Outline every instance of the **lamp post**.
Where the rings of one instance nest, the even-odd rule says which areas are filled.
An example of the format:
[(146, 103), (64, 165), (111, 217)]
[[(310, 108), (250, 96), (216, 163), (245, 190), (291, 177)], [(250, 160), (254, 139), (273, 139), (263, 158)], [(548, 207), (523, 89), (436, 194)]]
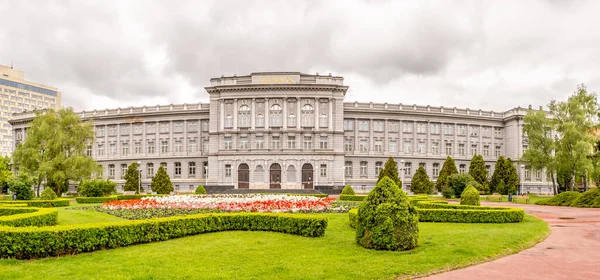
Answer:
[[(523, 184), (521, 179), (523, 178), (523, 175), (519, 176), (521, 177), (519, 181), (519, 192), (516, 194), (519, 195), (519, 193), (523, 193), (522, 187), (523, 189)], [(525, 165), (521, 164), (520, 166), (521, 172), (519, 173), (522, 173), (524, 171)]]
[(205, 186), (206, 188), (208, 173), (208, 166), (204, 165), (206, 166), (203, 166), (205, 172), (204, 177), (205, 175)]
[(141, 171), (142, 173), (141, 162), (139, 161), (137, 162), (138, 166), (138, 194), (141, 194)]
[(404, 167), (405, 169), (404, 162), (405, 164), (404, 160), (400, 160), (400, 168), (401, 176), (402, 186), (399, 187), (404, 190)]

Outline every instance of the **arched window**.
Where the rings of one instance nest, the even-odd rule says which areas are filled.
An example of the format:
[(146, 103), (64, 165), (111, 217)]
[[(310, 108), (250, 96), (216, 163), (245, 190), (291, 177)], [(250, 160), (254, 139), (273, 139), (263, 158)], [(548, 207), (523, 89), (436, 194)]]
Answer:
[(305, 127), (313, 127), (314, 125), (314, 110), (313, 106), (309, 104), (305, 104), (302, 108), (301, 112), (302, 114), (302, 126)]
[(295, 114), (291, 113), (290, 113), (288, 117), (288, 124), (287, 122), (288, 127), (296, 127), (296, 118)]
[(250, 125), (250, 107), (247, 105), (243, 105), (239, 107), (238, 112), (239, 117), (238, 122), (239, 127), (249, 127)]
[(225, 127), (228, 128), (232, 128), (233, 126), (233, 117), (229, 114), (227, 114), (225, 118)]
[(319, 126), (322, 127), (328, 127), (328, 118), (326, 114), (324, 113), (323, 112), (320, 116), (319, 121)]
[(275, 104), (271, 106), (270, 111), (270, 117), (269, 115), (270, 121), (270, 126), (277, 127), (281, 127), (282, 125), (282, 108), (279, 104)]
[(108, 178), (113, 179), (114, 179), (115, 175), (115, 165), (113, 164), (109, 164), (108, 167)]
[(256, 117), (256, 127), (264, 127), (264, 115), (262, 114), (258, 114)]
[(261, 165), (257, 165), (255, 169), (254, 176), (255, 176), (254, 181), (254, 182), (259, 183), (264, 183), (265, 181), (264, 175), (265, 177), (264, 169)]

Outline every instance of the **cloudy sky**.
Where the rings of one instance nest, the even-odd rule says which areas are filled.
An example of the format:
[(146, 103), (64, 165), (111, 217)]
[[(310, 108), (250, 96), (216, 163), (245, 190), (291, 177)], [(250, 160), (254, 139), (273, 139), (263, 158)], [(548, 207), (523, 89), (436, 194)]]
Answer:
[(0, 0), (0, 12), (3, 24), (0, 30), (0, 64), (8, 65), (12, 61), (16, 69), (24, 71), (28, 80), (58, 87), (63, 93), (63, 105), (82, 110), (161, 104), (206, 102), (208, 97), (203, 87), (208, 85), (211, 77), (265, 71), (293, 71), (341, 75), (350, 89), (345, 101), (366, 101), (504, 110), (517, 106), (544, 105), (553, 99), (564, 99), (582, 82), (596, 93), (600, 87), (600, 1), (278, 1), (24, 1)]

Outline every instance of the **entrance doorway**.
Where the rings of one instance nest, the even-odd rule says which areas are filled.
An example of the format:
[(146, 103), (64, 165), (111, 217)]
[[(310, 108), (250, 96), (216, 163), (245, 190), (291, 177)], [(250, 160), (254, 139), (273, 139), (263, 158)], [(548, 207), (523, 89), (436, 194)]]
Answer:
[(273, 163), (270, 167), (270, 189), (281, 189), (281, 167), (278, 163)]
[(243, 163), (239, 165), (238, 170), (238, 188), (241, 189), (248, 189), (249, 187), (249, 167), (247, 164)]
[(312, 189), (314, 188), (313, 184), (313, 180), (314, 176), (313, 175), (313, 167), (310, 163), (305, 163), (302, 167), (302, 184), (304, 189)]

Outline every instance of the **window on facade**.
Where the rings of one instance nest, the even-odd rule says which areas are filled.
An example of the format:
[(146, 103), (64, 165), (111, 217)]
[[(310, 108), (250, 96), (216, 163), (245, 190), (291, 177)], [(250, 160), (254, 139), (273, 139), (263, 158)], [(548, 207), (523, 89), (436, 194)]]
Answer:
[(133, 130), (134, 134), (138, 134), (136, 135), (142, 134), (143, 130), (142, 124), (136, 124), (134, 125), (133, 126)]
[(417, 144), (417, 152), (422, 154), (426, 153), (426, 144), (424, 140), (419, 140)]
[(460, 164), (459, 167), (459, 172), (460, 174), (464, 174), (466, 170), (466, 165), (464, 164)]
[(230, 164), (226, 164), (225, 167), (225, 177), (231, 177), (231, 166)]
[(369, 151), (369, 147), (368, 139), (366, 139), (362, 138), (364, 139), (359, 139), (359, 152), (363, 153), (367, 153)]
[(183, 144), (182, 140), (175, 140), (174, 143), (174, 152), (175, 152), (179, 153), (183, 151)]
[(183, 121), (177, 121), (173, 122), (173, 132), (176, 133), (182, 133), (184, 129), (183, 128)]
[(498, 138), (502, 138), (502, 128), (494, 128), (494, 137)]
[(405, 162), (404, 167), (404, 175), (411, 175), (412, 173), (412, 163), (410, 162)]
[(417, 125), (417, 133), (422, 134), (428, 133), (427, 132), (427, 124), (423, 122), (418, 122)]
[(226, 128), (232, 128), (233, 126), (233, 116), (229, 114), (228, 113), (225, 117), (225, 121), (224, 126)]
[(360, 176), (363, 177), (367, 177), (368, 167), (368, 163), (365, 161), (361, 161), (360, 164), (360, 170), (359, 168)]
[(134, 152), (135, 154), (139, 154), (142, 153), (142, 148), (141, 141), (135, 141), (134, 144)]
[(471, 155), (475, 155), (478, 154), (478, 148), (477, 144), (472, 144), (471, 147)]
[(169, 143), (168, 145), (168, 140), (162, 140), (161, 143), (161, 153), (167, 153), (168, 151)]
[(290, 113), (288, 117), (288, 124), (287, 122), (288, 127), (296, 127), (296, 115), (292, 113)]
[(294, 136), (288, 136), (287, 147), (289, 149), (296, 149), (296, 137)]
[(146, 133), (151, 134), (156, 133), (156, 123), (147, 123), (146, 126)]
[(352, 168), (352, 162), (350, 161), (345, 161), (344, 171), (345, 177), (351, 178), (353, 173)]
[(466, 155), (465, 154), (465, 145), (464, 143), (460, 143), (458, 146), (458, 154), (462, 156)]
[(364, 132), (369, 131), (369, 121), (367, 120), (358, 120), (358, 127), (359, 131), (363, 131)]
[(328, 137), (324, 136), (320, 137), (320, 149), (328, 149)]
[(412, 141), (410, 140), (405, 139), (403, 144), (404, 153), (412, 153)]
[(302, 126), (305, 127), (313, 127), (314, 125), (314, 110), (313, 106), (309, 104), (304, 104), (301, 111), (302, 117)]
[(154, 167), (153, 163), (147, 163), (146, 168), (147, 166), (147, 178), (152, 178), (154, 175)]
[(375, 163), (375, 173), (378, 177), (383, 167), (383, 162), (379, 161)]
[(197, 132), (198, 130), (198, 121), (194, 120), (192, 121), (187, 121), (187, 132)]
[(495, 146), (495, 156), (497, 157), (501, 156), (501, 146)]
[(91, 145), (87, 145), (86, 150), (86, 155), (90, 157), (92, 156), (92, 147)]
[(373, 123), (373, 130), (376, 132), (382, 132), (384, 131), (384, 127), (385, 123), (383, 120), (374, 120)]
[(413, 131), (413, 122), (403, 122), (402, 125), (402, 129), (403, 133), (412, 133)]
[(453, 133), (453, 128), (452, 124), (444, 124), (444, 134), (447, 135), (452, 135)]
[(323, 114), (320, 115), (319, 120), (319, 126), (322, 127), (328, 127), (328, 120), (327, 115), (323, 113)]
[(109, 146), (109, 155), (115, 155), (117, 154), (117, 150), (116, 143), (110, 143)]
[(457, 135), (463, 136), (466, 135), (466, 125), (457, 125)]
[(175, 162), (174, 165), (174, 172), (176, 177), (182, 176), (181, 175), (181, 162)]
[(439, 155), (440, 151), (439, 142), (432, 142), (431, 147), (431, 153), (435, 155)]
[(325, 164), (321, 164), (319, 169), (320, 173), (320, 176), (323, 177), (327, 177), (327, 165)]
[(188, 138), (187, 148), (187, 152), (189, 153), (196, 152), (197, 150), (197, 138)]
[(433, 177), (437, 177), (439, 176), (440, 166), (439, 168), (439, 163), (433, 163), (432, 168), (432, 173)]
[(272, 139), (271, 144), (271, 148), (274, 149), (281, 149), (281, 141), (279, 136), (273, 136)]
[(162, 167), (166, 170), (165, 171), (167, 170), (167, 163), (165, 162), (161, 162), (160, 165)]
[(490, 178), (492, 174), (491, 173), (491, 167), (490, 165), (486, 165), (487, 177), (488, 178)]
[(209, 140), (210, 139), (206, 138), (202, 140), (202, 152), (206, 154), (207, 153), (209, 152)]
[(256, 127), (260, 127), (260, 128), (264, 127), (264, 115), (262, 114), (258, 114), (256, 117)]
[(245, 150), (248, 149), (248, 137), (246, 136), (240, 136), (239, 141), (240, 141), (239, 144), (239, 149)]
[(389, 152), (393, 153), (397, 153), (398, 151), (397, 140), (389, 140)]
[(209, 121), (207, 120), (202, 120), (201, 123), (201, 128), (203, 132), (205, 132), (209, 131)]
[(312, 149), (312, 137), (310, 136), (304, 136), (303, 141), (303, 147), (304, 149), (308, 149), (308, 150)]
[(379, 152), (379, 153), (383, 152), (383, 141), (380, 139), (376, 139), (374, 142), (374, 150), (375, 152)]
[(347, 131), (353, 131), (354, 129), (354, 120), (350, 119), (344, 119), (344, 130)]
[(490, 154), (489, 145), (483, 145), (483, 153), (482, 153), (484, 157), (489, 157)]
[(247, 105), (243, 105), (238, 108), (238, 126), (241, 127), (249, 127), (250, 125), (250, 107)]
[(483, 137), (491, 137), (491, 131), (490, 127), (485, 126), (481, 128), (481, 133)]
[(430, 124), (431, 128), (431, 132), (429, 133), (434, 134), (440, 134), (440, 123), (432, 123)]
[(479, 127), (477, 126), (470, 126), (470, 136), (475, 137), (479, 136)]
[(108, 167), (108, 178), (113, 179), (114, 179), (115, 175), (115, 165), (113, 164), (109, 164)]
[(188, 177), (193, 178), (195, 177), (196, 173), (196, 163), (194, 162), (188, 162)]
[(122, 124), (120, 125), (121, 131), (121, 135), (129, 135), (130, 133), (130, 125), (128, 124)]
[(224, 137), (224, 148), (225, 150), (229, 150), (233, 149), (232, 138), (233, 137)]
[(264, 149), (264, 137), (262, 136), (256, 136), (255, 141), (256, 145), (256, 149)]
[(124, 179), (124, 177), (127, 171), (128, 166), (126, 165), (128, 164), (121, 164), (121, 174), (120, 178), (123, 179)]
[(354, 138), (350, 137), (346, 137), (344, 140), (344, 151), (347, 152), (353, 152), (354, 150)]
[(541, 169), (537, 169), (536, 171), (535, 169), (535, 175), (536, 181), (542, 181), (542, 171)]
[(170, 124), (169, 122), (161, 122), (160, 125), (160, 133), (167, 133), (169, 132), (169, 128)]
[(282, 107), (278, 104), (273, 104), (270, 109), (270, 114), (269, 118), (270, 122), (270, 126), (275, 127), (281, 127), (282, 125)]
[(108, 128), (108, 135), (111, 136), (116, 136), (117, 134), (117, 126), (115, 125), (109, 125)]
[(120, 154), (124, 155), (128, 155), (129, 149), (129, 142), (123, 142), (121, 143), (122, 153)]
[(388, 126), (389, 132), (398, 132), (399, 130), (399, 122), (397, 121), (388, 121)]
[(530, 169), (527, 165), (524, 169), (524, 176), (525, 180), (530, 181), (531, 179)]

